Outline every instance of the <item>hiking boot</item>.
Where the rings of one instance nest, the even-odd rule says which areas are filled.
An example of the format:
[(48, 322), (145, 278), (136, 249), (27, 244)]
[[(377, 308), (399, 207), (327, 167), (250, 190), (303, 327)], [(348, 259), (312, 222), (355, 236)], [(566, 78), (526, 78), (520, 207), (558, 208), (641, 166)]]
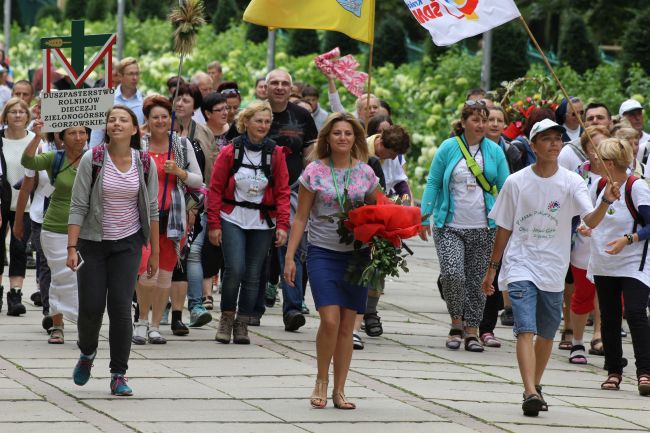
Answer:
[(148, 320), (140, 320), (135, 322), (133, 326), (134, 327), (132, 337), (132, 343), (138, 345), (142, 345), (146, 344), (147, 340), (147, 336), (149, 325)]
[(112, 374), (110, 384), (111, 394), (117, 396), (132, 396), (133, 392), (131, 388), (127, 385), (127, 379), (121, 374)]
[(305, 325), (305, 319), (304, 315), (296, 311), (286, 313), (283, 318), (284, 319), (285, 331), (292, 332), (297, 331), (301, 327)]
[(233, 324), (233, 342), (236, 344), (250, 344), (250, 339), (248, 335), (248, 317), (244, 316), (238, 316), (235, 320)]
[(2, 311), (3, 303), (3, 298), (4, 286), (1, 286), (0, 284), (0, 312)]
[(261, 326), (261, 318), (258, 316), (248, 316), (247, 321), (248, 326)]
[(501, 314), (500, 318), (502, 326), (513, 326), (514, 324), (514, 316), (512, 310), (512, 308), (506, 307)]
[(194, 327), (199, 327), (203, 326), (208, 323), (212, 320), (212, 315), (201, 305), (196, 305), (192, 310), (190, 314), (190, 318), (189, 327), (193, 328)]
[(34, 292), (30, 297), (31, 300), (35, 306), (42, 307), (43, 305), (41, 296), (40, 292)]
[(85, 355), (81, 353), (78, 361), (73, 371), (73, 379), (75, 384), (81, 386), (85, 385), (88, 381), (91, 374), (91, 370), (97, 351), (90, 355)]
[(215, 340), (221, 343), (228, 344), (230, 343), (231, 337), (233, 332), (234, 316), (234, 312), (228, 313), (222, 312), (217, 332), (215, 338)]
[(268, 283), (266, 288), (265, 297), (265, 306), (269, 308), (274, 307), (276, 300), (278, 288), (278, 284), (274, 284)]
[(181, 321), (183, 320), (172, 320), (171, 327), (171, 328), (173, 335), (180, 336), (184, 336), (189, 334), (189, 328)]
[(22, 303), (22, 293), (20, 288), (11, 288), (7, 295), (7, 315), (12, 316), (18, 316), (26, 313), (25, 307)]

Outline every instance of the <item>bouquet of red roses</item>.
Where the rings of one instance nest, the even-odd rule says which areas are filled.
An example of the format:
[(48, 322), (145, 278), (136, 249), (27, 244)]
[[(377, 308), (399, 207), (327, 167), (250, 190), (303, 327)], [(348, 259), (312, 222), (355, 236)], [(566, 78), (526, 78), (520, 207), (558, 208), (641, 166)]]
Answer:
[[(377, 204), (368, 205), (361, 203), (352, 203), (346, 195), (345, 200), (343, 212), (323, 218), (338, 223), (338, 233), (342, 244), (354, 244), (355, 253), (359, 253), (365, 243), (370, 247), (370, 263), (359, 254), (356, 254), (350, 264), (346, 276), (346, 280), (368, 287), (379, 289), (383, 280), (387, 276), (398, 277), (400, 270), (408, 272), (406, 257), (412, 253), (402, 241), (418, 234), (420, 230), (422, 219), (419, 208), (411, 206), (404, 206), (398, 201), (389, 200), (383, 193), (377, 193)], [(363, 262), (364, 268), (360, 275), (358, 271), (359, 267)]]

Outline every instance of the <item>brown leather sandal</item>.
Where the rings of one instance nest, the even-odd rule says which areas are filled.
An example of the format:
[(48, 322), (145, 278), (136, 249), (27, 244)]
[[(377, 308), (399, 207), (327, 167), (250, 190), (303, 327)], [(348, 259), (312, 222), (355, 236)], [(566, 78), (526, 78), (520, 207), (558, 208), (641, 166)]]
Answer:
[(347, 401), (345, 395), (341, 392), (333, 393), (332, 396), (333, 403), (335, 408), (345, 410), (352, 410), (356, 409), (356, 405), (354, 403)]
[(607, 378), (601, 385), (601, 390), (609, 390), (616, 391), (620, 390), (620, 385), (622, 381), (622, 375), (615, 373), (610, 373)]
[(638, 390), (640, 395), (645, 396), (650, 396), (650, 374), (641, 374), (638, 378)]
[(313, 392), (310, 398), (310, 403), (313, 408), (318, 409), (322, 409), (326, 407), (327, 403), (327, 393), (328, 381), (324, 380), (317, 379)]

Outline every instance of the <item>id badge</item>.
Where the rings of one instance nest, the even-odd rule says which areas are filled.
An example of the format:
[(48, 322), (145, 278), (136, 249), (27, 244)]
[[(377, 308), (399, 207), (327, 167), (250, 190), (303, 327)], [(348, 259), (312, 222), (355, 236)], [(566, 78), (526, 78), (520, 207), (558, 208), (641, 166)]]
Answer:
[(257, 179), (252, 182), (251, 183), (248, 191), (247, 192), (247, 193), (250, 197), (254, 197), (258, 195), (259, 191), (259, 182)]
[(473, 175), (469, 174), (468, 174), (466, 178), (466, 183), (467, 189), (471, 191), (475, 189), (477, 187), (477, 183), (476, 179)]

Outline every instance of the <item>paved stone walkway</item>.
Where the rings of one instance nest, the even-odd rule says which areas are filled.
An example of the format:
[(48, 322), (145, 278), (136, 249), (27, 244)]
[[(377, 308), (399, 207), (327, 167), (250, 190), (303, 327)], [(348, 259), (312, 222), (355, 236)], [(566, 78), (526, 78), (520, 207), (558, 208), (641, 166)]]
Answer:
[[(561, 433), (650, 432), (650, 399), (637, 395), (633, 368), (629, 366), (620, 392), (601, 391), (598, 386), (604, 377), (603, 358), (591, 357), (588, 367), (568, 364), (567, 353), (555, 350), (543, 382), (550, 411), (535, 418), (525, 418), (520, 410), (521, 391), (511, 330), (499, 327), (496, 335), (505, 342), (501, 349), (487, 349), (483, 354), (445, 350), (444, 344), (449, 322), (445, 307), (434, 286), (438, 268), (433, 247), (420, 241), (410, 241), (417, 255), (410, 260), (411, 272), (399, 281), (389, 281), (379, 307), (386, 333), (380, 338), (366, 338), (366, 350), (355, 351), (346, 394), (359, 405), (356, 411), (333, 410), (330, 400), (326, 410), (311, 410), (308, 401), (315, 378), (315, 332), (319, 321), (313, 313), (300, 333), (284, 332), (278, 307), (271, 308), (263, 318), (261, 328), (252, 328), (251, 346), (224, 345), (214, 342), (216, 321), (202, 329), (192, 330), (188, 337), (175, 337), (165, 329), (168, 345), (133, 346), (128, 377), (136, 395), (130, 398), (113, 398), (109, 391), (107, 327), (103, 328), (92, 380), (84, 387), (74, 385), (70, 376), (77, 357), (75, 324), (67, 322), (65, 346), (48, 345), (40, 324), (40, 310), (28, 304), (28, 313), (21, 319), (0, 314), (0, 432), (64, 432), (69, 433), (114, 432), (189, 432), (266, 433), (329, 432), (418, 433), (422, 432), (467, 433), (474, 432)], [(34, 291), (33, 274), (28, 274), (25, 299)], [(633, 357), (629, 336), (623, 349), (629, 358)]]

